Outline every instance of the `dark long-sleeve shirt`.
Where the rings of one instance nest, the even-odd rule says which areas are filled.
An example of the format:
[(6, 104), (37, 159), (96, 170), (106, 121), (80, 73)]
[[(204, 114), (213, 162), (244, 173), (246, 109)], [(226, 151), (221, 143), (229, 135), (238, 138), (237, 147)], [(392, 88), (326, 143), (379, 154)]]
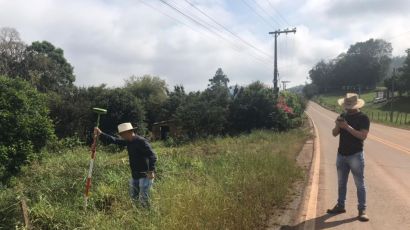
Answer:
[(111, 143), (127, 147), (131, 172), (133, 179), (137, 179), (145, 177), (148, 171), (154, 171), (157, 158), (156, 154), (155, 154), (147, 140), (144, 138), (136, 135), (132, 141), (129, 141), (114, 137), (105, 133), (101, 133), (101, 137), (108, 142)]

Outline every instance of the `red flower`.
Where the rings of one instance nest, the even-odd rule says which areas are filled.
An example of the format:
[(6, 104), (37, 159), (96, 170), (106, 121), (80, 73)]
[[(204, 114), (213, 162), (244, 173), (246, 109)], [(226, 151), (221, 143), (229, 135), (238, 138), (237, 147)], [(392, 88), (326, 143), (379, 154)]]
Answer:
[(288, 114), (293, 114), (293, 108), (289, 107), (286, 103), (284, 97), (281, 96), (278, 101), (277, 105), (276, 106), (283, 111)]

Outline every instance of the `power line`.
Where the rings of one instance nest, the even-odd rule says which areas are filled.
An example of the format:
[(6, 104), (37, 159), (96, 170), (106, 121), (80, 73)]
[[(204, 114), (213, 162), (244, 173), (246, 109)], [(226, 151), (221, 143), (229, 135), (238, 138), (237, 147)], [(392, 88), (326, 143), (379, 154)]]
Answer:
[(213, 34), (216, 35), (222, 39), (225, 39), (223, 40), (227, 39), (225, 38), (219, 34), (215, 33), (208, 27), (194, 18), (187, 14), (183, 12), (173, 5), (169, 3), (164, 0), (158, 0), (175, 11), (189, 19), (196, 24), (204, 28)]
[(290, 26), (289, 22), (284, 18), (286, 17), (283, 17), (279, 11), (277, 11), (270, 0), (266, 0), (270, 6), (276, 13), (277, 14), (278, 14), (281, 19), (289, 26)]
[(279, 27), (281, 26), (279, 22), (269, 14), (270, 13), (266, 11), (256, 0), (252, 0), (259, 9), (265, 13), (268, 17), (272, 19), (274, 23), (278, 25)]
[(162, 14), (180, 23), (194, 31), (206, 36), (210, 36), (208, 34), (204, 33), (200, 30), (198, 30), (191, 26), (176, 18), (158, 9), (147, 3), (142, 0), (140, 0), (141, 3), (150, 8), (156, 11), (157, 11)]
[[(172, 9), (176, 11), (189, 19), (197, 24), (201, 26), (210, 32), (211, 32), (211, 34), (215, 35), (222, 39), (226, 42), (230, 43), (234, 45), (236, 50), (240, 52), (243, 52), (243, 50), (242, 50), (238, 47), (231, 41), (221, 35), (221, 34), (213, 32), (210, 28), (203, 24), (203, 19), (201, 24), (198, 20), (187, 14), (183, 12), (174, 5), (169, 3), (164, 0), (159, 0), (163, 3)], [(265, 58), (253, 55), (253, 57), (257, 58), (257, 59), (266, 63), (270, 63), (270, 60), (267, 58), (272, 58), (267, 54), (265, 53), (261, 56), (266, 56)], [(214, 29), (215, 31), (215, 27), (213, 27)], [(265, 59), (266, 57), (266, 61)]]
[(260, 14), (246, 1), (245, 0), (241, 0), (250, 10), (251, 8), (251, 11), (255, 14), (266, 24), (271, 28), (272, 26), (269, 21), (268, 21)]
[[(199, 17), (196, 17), (196, 21), (197, 20), (201, 22), (216, 31), (218, 31), (223, 34), (224, 31), (219, 28), (218, 28), (211, 23)], [(183, 6), (181, 7), (181, 5), (180, 5), (173, 0), (167, 0), (173, 2), (174, 4), (174, 6), (178, 6), (182, 8), (186, 10), (187, 12), (191, 12), (190, 9), (190, 8)], [(190, 14), (195, 16), (197, 15), (194, 14)]]
[(185, 0), (185, 1), (202, 14), (211, 20), (216, 24), (222, 28), (233, 36), (240, 40), (241, 42), (259, 52), (264, 54), (265, 55), (270, 58), (274, 58), (269, 54), (258, 48), (235, 33), (233, 32), (228, 28), (223, 25), (207, 14), (202, 10), (198, 7), (194, 5), (194, 4), (187, 0)]
[[(215, 33), (208, 27), (194, 18), (187, 14), (183, 12), (173, 5), (163, 0), (159, 0), (159, 1), (175, 11), (189, 19), (196, 24), (199, 25), (204, 28), (213, 35), (215, 35), (222, 39), (226, 42), (233, 44), (232, 41), (230, 41), (224, 37), (217, 33)], [(270, 61), (267, 59), (263, 59), (262, 57), (254, 56), (250, 56), (257, 60), (266, 64), (270, 64)], [(240, 53), (244, 51), (235, 46), (233, 46), (234, 49)]]

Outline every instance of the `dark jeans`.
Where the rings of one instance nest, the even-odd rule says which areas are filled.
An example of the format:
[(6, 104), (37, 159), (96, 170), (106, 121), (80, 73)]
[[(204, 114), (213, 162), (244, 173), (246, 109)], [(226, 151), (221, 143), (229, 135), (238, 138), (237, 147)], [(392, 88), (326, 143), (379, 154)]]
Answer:
[(135, 201), (139, 200), (139, 201), (143, 207), (149, 207), (149, 192), (153, 182), (153, 179), (149, 179), (146, 177), (142, 178), (136, 179), (131, 178), (129, 181), (129, 192), (132, 200)]
[(360, 152), (349, 156), (344, 156), (340, 154), (337, 155), (337, 161), (336, 166), (337, 164), (338, 180), (338, 205), (345, 207), (345, 204), (348, 178), (350, 170), (352, 172), (355, 183), (357, 189), (358, 207), (359, 210), (366, 210), (366, 191), (364, 179), (364, 152)]

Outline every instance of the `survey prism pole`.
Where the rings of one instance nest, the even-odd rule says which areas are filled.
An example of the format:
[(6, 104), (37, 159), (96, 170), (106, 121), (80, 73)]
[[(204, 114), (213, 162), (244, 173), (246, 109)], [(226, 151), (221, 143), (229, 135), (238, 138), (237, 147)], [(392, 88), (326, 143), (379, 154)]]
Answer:
[[(88, 203), (89, 194), (91, 186), (91, 181), (94, 163), (96, 155), (96, 148), (98, 140), (98, 138), (97, 134), (93, 133), (93, 141), (91, 147), (91, 156), (89, 168), (88, 173), (86, 180), (85, 192), (84, 197), (84, 207), (86, 210)], [(100, 115), (108, 113), (107, 112), (107, 110), (99, 108), (93, 108), (93, 111), (98, 114), (96, 126), (97, 128), (99, 125), (100, 119)]]

